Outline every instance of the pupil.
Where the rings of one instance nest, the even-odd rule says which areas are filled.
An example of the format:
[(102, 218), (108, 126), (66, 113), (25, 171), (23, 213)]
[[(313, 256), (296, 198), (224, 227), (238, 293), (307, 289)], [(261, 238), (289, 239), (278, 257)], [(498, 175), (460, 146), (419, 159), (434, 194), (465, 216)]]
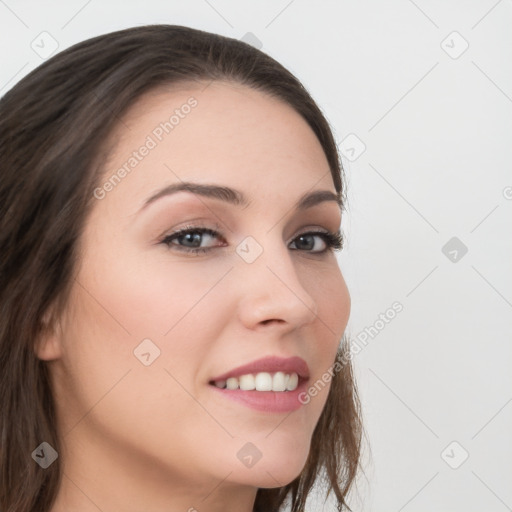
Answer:
[[(186, 241), (188, 242), (192, 242), (195, 248), (195, 246), (200, 245), (200, 239), (201, 235), (198, 233), (189, 233), (185, 235), (184, 236)], [(194, 242), (197, 242), (197, 244), (194, 244)]]
[(312, 236), (310, 235), (303, 235), (299, 237), (300, 242), (301, 241), (308, 240), (309, 238), (309, 245), (306, 241), (306, 246), (305, 248), (303, 243), (303, 248), (312, 249), (314, 245), (315, 244), (310, 242), (312, 242)]

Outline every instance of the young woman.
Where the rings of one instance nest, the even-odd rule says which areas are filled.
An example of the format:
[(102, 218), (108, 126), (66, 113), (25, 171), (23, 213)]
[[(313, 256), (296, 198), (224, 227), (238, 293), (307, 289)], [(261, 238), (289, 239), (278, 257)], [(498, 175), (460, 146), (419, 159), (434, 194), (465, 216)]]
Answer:
[(0, 413), (0, 508), (3, 512), (174, 511), (276, 511), (288, 503), (292, 511), (302, 511), (315, 481), (325, 479), (341, 510), (358, 470), (362, 429), (360, 410), (344, 333), (350, 311), (350, 297), (334, 252), (342, 247), (340, 224), (345, 201), (343, 173), (329, 124), (300, 82), (271, 57), (240, 41), (180, 26), (156, 25), (123, 30), (90, 39), (61, 52), (27, 75), (0, 100)]

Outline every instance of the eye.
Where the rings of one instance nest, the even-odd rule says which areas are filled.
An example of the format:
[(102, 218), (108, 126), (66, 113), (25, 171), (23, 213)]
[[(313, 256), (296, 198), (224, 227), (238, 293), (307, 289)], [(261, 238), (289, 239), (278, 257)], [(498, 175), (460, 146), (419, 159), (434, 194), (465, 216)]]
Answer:
[[(198, 226), (187, 226), (179, 230), (164, 237), (161, 243), (166, 245), (171, 249), (186, 253), (195, 254), (203, 254), (212, 250), (216, 247), (224, 247), (226, 243), (221, 234), (217, 231), (209, 228)], [(291, 243), (291, 249), (316, 254), (323, 254), (329, 251), (342, 250), (344, 238), (339, 231), (335, 233), (328, 231), (310, 231), (298, 235)], [(223, 244), (215, 246), (202, 246), (203, 243), (207, 243), (215, 238), (224, 240)]]
[(171, 248), (183, 252), (196, 254), (209, 252), (213, 247), (201, 247), (201, 243), (209, 239), (222, 237), (217, 231), (212, 229), (198, 226), (187, 226), (165, 237), (161, 243), (165, 244)]
[[(312, 231), (303, 233), (296, 237), (292, 243), (300, 246), (295, 249), (303, 250), (314, 253), (324, 253), (331, 250), (341, 250), (343, 246), (343, 237), (340, 231), (335, 233), (327, 231)], [(315, 240), (321, 239), (321, 245), (325, 246), (323, 249), (313, 250), (318, 245)]]

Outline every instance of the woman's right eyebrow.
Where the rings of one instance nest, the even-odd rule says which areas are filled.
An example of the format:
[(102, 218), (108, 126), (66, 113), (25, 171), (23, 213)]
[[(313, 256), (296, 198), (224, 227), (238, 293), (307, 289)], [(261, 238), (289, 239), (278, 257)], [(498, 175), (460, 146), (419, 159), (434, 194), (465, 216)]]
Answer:
[[(183, 191), (187, 191), (205, 197), (219, 200), (230, 203), (236, 206), (246, 207), (250, 202), (243, 192), (230, 187), (216, 184), (206, 184), (182, 181), (164, 187), (153, 194), (144, 202), (138, 213), (145, 209), (147, 206), (161, 198)], [(300, 197), (294, 206), (298, 210), (304, 210), (326, 201), (334, 201), (342, 210), (342, 203), (340, 195), (328, 190), (315, 190), (315, 191), (307, 193)]]

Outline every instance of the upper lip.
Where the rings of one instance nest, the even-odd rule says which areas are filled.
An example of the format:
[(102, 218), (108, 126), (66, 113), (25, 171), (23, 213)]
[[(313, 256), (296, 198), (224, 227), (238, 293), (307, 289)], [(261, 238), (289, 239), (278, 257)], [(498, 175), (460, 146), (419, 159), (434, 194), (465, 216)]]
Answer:
[(231, 377), (238, 377), (247, 374), (256, 374), (262, 372), (275, 373), (273, 372), (296, 373), (300, 378), (305, 379), (309, 378), (309, 369), (305, 360), (297, 356), (285, 358), (276, 356), (269, 356), (251, 362), (247, 364), (237, 367), (227, 372), (212, 379), (212, 381), (217, 381), (226, 380)]

